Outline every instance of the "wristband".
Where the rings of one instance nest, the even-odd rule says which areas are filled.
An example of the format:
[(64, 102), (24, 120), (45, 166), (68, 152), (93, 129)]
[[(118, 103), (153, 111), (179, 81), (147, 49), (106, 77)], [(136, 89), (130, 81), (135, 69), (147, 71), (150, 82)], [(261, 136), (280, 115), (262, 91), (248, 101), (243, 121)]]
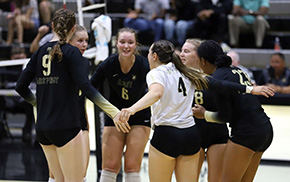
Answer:
[(217, 118), (218, 113), (216, 112), (209, 111), (205, 111), (204, 116), (205, 116), (205, 120), (208, 122), (213, 123), (224, 124), (224, 122), (218, 121)]
[(246, 86), (246, 93), (251, 93), (254, 88), (253, 86)]

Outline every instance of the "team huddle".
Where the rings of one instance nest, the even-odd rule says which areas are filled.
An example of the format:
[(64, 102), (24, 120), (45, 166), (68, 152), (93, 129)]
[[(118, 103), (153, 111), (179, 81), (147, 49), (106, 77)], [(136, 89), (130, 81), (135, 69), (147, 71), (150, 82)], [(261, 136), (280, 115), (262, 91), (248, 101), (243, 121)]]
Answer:
[[(125, 182), (140, 182), (141, 178), (139, 174), (145, 147), (152, 127), (154, 131), (149, 150), (149, 178), (151, 182), (170, 181), (174, 172), (177, 181), (188, 182), (197, 181), (205, 156), (209, 167), (208, 175), (209, 181), (253, 181), (263, 153), (271, 144), (273, 137), (273, 130), (269, 119), (263, 110), (259, 101), (255, 95), (274, 96), (274, 90), (267, 86), (253, 86), (249, 78), (238, 68), (231, 66), (232, 59), (225, 54), (219, 44), (212, 40), (203, 41), (195, 39), (189, 39), (183, 44), (180, 55), (176, 54), (174, 45), (170, 41), (160, 40), (153, 43), (150, 47), (147, 58), (138, 54), (137, 32), (130, 28), (122, 28), (118, 31), (116, 44), (118, 52), (111, 55), (98, 65), (91, 78), (88, 78), (89, 68), (89, 63), (80, 50), (87, 46), (87, 33), (80, 33), (86, 30), (76, 25), (75, 14), (69, 9), (58, 9), (54, 15), (52, 23), (54, 35), (53, 39), (39, 48), (33, 55), (17, 82), (16, 91), (27, 101), (37, 107), (36, 136), (46, 156), (50, 172), (49, 181), (66, 182), (77, 182), (86, 181), (86, 173), (89, 161), (89, 155), (88, 122), (85, 110), (85, 96), (101, 108), (106, 114), (102, 140), (102, 172), (100, 178), (100, 182), (115, 182), (124, 157)], [(98, 88), (102, 86), (105, 80), (108, 80), (110, 93), (108, 100), (99, 93)], [(29, 85), (35, 78), (37, 84), (36, 95), (29, 89)], [(226, 123), (228, 122), (231, 129), (230, 135)], [(82, 92), (81, 97), (78, 90)]]

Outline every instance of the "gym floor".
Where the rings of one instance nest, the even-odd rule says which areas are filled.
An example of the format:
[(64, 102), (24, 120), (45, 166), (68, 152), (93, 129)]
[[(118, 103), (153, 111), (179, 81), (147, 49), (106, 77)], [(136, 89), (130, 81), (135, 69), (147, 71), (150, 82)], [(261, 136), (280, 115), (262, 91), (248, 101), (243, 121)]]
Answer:
[[(38, 144), (34, 142), (28, 143), (24, 143), (21, 138), (16, 136), (13, 140), (9, 138), (5, 138), (0, 141), (0, 182), (10, 182), (47, 181), (48, 177), (48, 173), (47, 164), (44, 156), (42, 150)], [(267, 161), (263, 160), (261, 163), (255, 178), (254, 182), (284, 182), (289, 181), (290, 177), (290, 166), (289, 162)], [(94, 153), (92, 153), (90, 159), (89, 167), (87, 174), (87, 182), (96, 182), (97, 180), (96, 157)], [(142, 182), (149, 182), (148, 173), (148, 160), (147, 156), (144, 156), (141, 171)], [(207, 169), (205, 164), (202, 171), (199, 182), (206, 182), (207, 174)], [(122, 177), (119, 175), (118, 182), (122, 181)], [(175, 181), (174, 176), (172, 181)]]
[[(48, 173), (47, 164), (41, 148), (37, 142), (35, 142), (35, 131), (33, 131), (32, 140), (31, 142), (23, 142), (21, 137), (22, 135), (23, 120), (25, 119), (23, 115), (10, 115), (8, 124), (13, 137), (14, 138), (5, 137), (0, 140), (0, 182), (23, 182), (38, 181), (44, 182), (48, 180)], [(290, 178), (290, 160), (289, 146), (287, 146), (289, 136), (288, 136), (290, 124), (288, 121), (290, 116), (285, 114), (289, 112), (289, 108), (277, 107), (279, 108), (265, 107), (264, 108), (271, 117), (275, 132), (275, 140), (265, 154), (262, 160), (254, 180), (256, 182), (288, 182)], [(97, 182), (97, 161), (95, 153), (91, 153), (89, 167), (87, 173), (87, 182)], [(148, 171), (148, 159), (145, 154), (141, 169), (141, 174), (142, 182), (149, 182)], [(203, 166), (199, 181), (200, 182), (207, 182), (207, 166), (205, 162)], [(124, 181), (122, 175), (118, 175), (118, 182)], [(90, 140), (94, 143), (93, 135)], [(172, 182), (176, 181), (173, 175)], [(88, 115), (93, 115), (89, 111)], [(284, 145), (284, 148), (278, 147)], [(279, 113), (281, 110), (284, 114)], [(274, 156), (276, 159), (271, 160)]]

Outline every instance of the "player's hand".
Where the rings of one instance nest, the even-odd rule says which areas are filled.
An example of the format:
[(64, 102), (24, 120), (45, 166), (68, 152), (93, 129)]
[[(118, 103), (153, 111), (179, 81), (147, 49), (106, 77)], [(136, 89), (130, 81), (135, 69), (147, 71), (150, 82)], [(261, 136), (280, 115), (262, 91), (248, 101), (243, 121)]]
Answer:
[(254, 86), (252, 91), (251, 92), (252, 95), (260, 95), (264, 96), (268, 98), (270, 96), (274, 96), (275, 92), (276, 91), (272, 88), (268, 86)]
[(116, 128), (118, 132), (119, 130), (119, 132), (122, 131), (124, 133), (128, 133), (130, 130), (131, 129), (130, 126), (127, 121), (128, 121), (129, 117), (127, 120), (124, 120), (120, 119), (121, 112), (119, 112), (114, 118), (113, 120)]
[(205, 118), (204, 114), (206, 110), (203, 106), (197, 104), (196, 103), (192, 109), (193, 113), (193, 117), (194, 116), (199, 119), (204, 119)]

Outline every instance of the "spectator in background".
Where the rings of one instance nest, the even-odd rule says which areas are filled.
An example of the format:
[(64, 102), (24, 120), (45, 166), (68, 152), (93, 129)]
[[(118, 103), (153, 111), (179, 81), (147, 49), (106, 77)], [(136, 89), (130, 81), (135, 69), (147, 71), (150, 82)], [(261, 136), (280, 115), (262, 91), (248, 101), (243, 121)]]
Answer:
[(41, 22), (43, 24), (47, 24), (51, 21), (52, 17), (52, 12), (51, 1), (49, 0), (38, 0), (40, 1), (39, 4), (39, 10)]
[(267, 85), (273, 88), (277, 93), (290, 94), (290, 72), (289, 68), (286, 67), (285, 57), (283, 53), (276, 52), (278, 53), (272, 53), (270, 60), (270, 66), (267, 68), (263, 70), (262, 74), (258, 77), (257, 82), (258, 85)]
[(9, 21), (8, 26), (8, 30), (6, 43), (9, 45), (14, 42), (13, 41), (14, 34), (14, 30), (16, 27), (17, 33), (17, 43), (23, 43), (23, 33), (24, 29), (34, 30), (33, 29), (38, 27), (40, 23), (39, 20), (39, 15), (37, 1), (35, 0), (15, 0), (16, 8), (13, 12), (8, 14), (7, 18)]
[(231, 57), (232, 61), (232, 65), (241, 69), (250, 79), (253, 85), (254, 83), (255, 85), (255, 82), (253, 74), (249, 69), (244, 66), (240, 64), (240, 57), (238, 53), (234, 51), (230, 51), (226, 54)]
[(25, 51), (25, 48), (18, 46), (13, 46), (11, 50), (10, 58), (11, 60), (20, 59), (26, 59), (27, 57), (27, 55)]
[[(127, 27), (135, 29), (137, 31), (154, 31), (154, 41), (157, 41), (161, 39), (163, 34), (163, 28), (165, 12), (169, 7), (169, 0), (135, 0), (134, 10), (129, 10), (129, 12), (127, 16), (124, 21), (124, 26)], [(140, 17), (140, 13), (144, 13), (144, 17)]]
[[(32, 131), (34, 124), (33, 106), (25, 101), (24, 99), (18, 96), (6, 96), (4, 97), (5, 103), (5, 110), (11, 113), (21, 113), (25, 114), (26, 117), (24, 126), (22, 130), (22, 140), (25, 142), (30, 142), (32, 138)], [(13, 66), (6, 68), (9, 70), (18, 74), (14, 75), (9, 75), (5, 81), (7, 81), (7, 84), (5, 84), (5, 89), (14, 89), (16, 84), (16, 82), (22, 70), (22, 68), (18, 66), (17, 67)], [(27, 58), (24, 48), (17, 45), (12, 47), (10, 56), (11, 60), (19, 59), (23, 59)]]
[(38, 28), (38, 32), (36, 36), (32, 42), (30, 46), (30, 53), (34, 53), (39, 47), (43, 45), (47, 42), (51, 40), (53, 37), (52, 29), (51, 28), (51, 24), (47, 24), (49, 25), (43, 25)]
[(177, 47), (181, 47), (184, 43), (187, 37), (188, 32), (190, 27), (193, 27), (194, 25), (195, 20), (196, 16), (196, 5), (198, 4), (191, 0), (172, 0), (172, 4), (171, 8), (168, 13), (169, 17), (165, 19), (164, 26), (165, 39), (170, 41), (174, 43)]
[(258, 48), (262, 46), (263, 40), (265, 33), (266, 29), (270, 28), (270, 27), (268, 23), (264, 17), (268, 11), (269, 7), (269, 0), (234, 0), (233, 3), (233, 7), (232, 14), (228, 16), (229, 23), (229, 27), (230, 45), (234, 47), (238, 47), (239, 45), (239, 39), (240, 33), (242, 33), (253, 32), (255, 37), (255, 44)]
[(231, 0), (200, 0), (199, 6), (198, 7), (197, 20), (193, 28), (192, 34), (191, 37), (193, 37), (203, 39), (212, 39), (220, 43), (225, 43), (227, 40), (227, 23), (228, 25), (227, 19), (227, 15), (230, 14), (232, 7)]

